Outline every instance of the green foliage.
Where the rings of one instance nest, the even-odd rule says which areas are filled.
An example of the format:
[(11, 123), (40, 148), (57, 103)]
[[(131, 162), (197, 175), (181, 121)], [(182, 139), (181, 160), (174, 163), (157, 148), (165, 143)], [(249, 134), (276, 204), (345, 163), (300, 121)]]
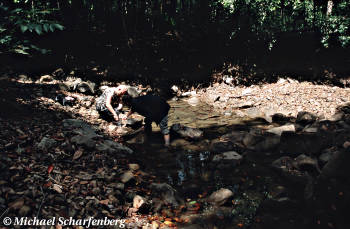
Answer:
[[(44, 55), (50, 51), (40, 48), (29, 41), (26, 37), (33, 37), (35, 34), (41, 36), (45, 33), (49, 33), (58, 30), (62, 30), (65, 28), (60, 24), (58, 23), (54, 16), (54, 12), (58, 9), (48, 8), (46, 4), (40, 4), (34, 5), (34, 2), (24, 1), (19, 1), (13, 1), (17, 4), (9, 4), (8, 6), (3, 3), (0, 4), (0, 14), (4, 16), (4, 20), (0, 20), (0, 42), (2, 45), (0, 52), (5, 53), (16, 53), (24, 55), (31, 55), (29, 54), (36, 51)], [(11, 9), (9, 6), (16, 7)]]

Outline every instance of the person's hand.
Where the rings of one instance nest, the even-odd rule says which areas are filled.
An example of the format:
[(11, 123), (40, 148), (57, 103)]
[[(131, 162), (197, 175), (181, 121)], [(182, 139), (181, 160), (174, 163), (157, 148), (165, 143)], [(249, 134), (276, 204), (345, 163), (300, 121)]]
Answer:
[(113, 118), (116, 120), (114, 121), (119, 121), (119, 119), (118, 115), (114, 115)]

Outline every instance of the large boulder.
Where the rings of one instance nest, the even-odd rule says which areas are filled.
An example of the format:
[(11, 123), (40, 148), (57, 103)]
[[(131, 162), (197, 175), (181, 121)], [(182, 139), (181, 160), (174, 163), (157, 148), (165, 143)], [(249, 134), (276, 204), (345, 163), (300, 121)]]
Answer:
[(303, 133), (283, 132), (281, 136), (280, 145), (280, 151), (288, 155), (296, 156), (301, 154), (312, 155), (317, 155), (323, 150), (321, 149), (327, 148), (331, 146), (334, 138), (332, 134), (322, 133)]
[(96, 150), (100, 152), (104, 152), (113, 154), (118, 153), (125, 153), (132, 154), (133, 152), (131, 149), (119, 143), (115, 142), (111, 140), (106, 140), (102, 142), (97, 144), (96, 146)]
[(201, 138), (202, 136), (203, 138), (203, 131), (199, 129), (195, 128), (188, 127), (177, 123), (178, 124), (173, 124), (171, 127), (171, 131), (175, 132), (175, 133), (184, 138), (186, 138), (196, 140)]

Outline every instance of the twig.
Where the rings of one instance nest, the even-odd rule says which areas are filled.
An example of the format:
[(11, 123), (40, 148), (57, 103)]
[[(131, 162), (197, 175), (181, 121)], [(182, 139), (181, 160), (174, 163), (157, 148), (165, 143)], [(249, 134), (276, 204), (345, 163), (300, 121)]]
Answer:
[(40, 187), (42, 194), (43, 192), (43, 197), (40, 204), (37, 215), (35, 216), (38, 218), (41, 211), (42, 206), (46, 198), (46, 195), (43, 191), (42, 187)]
[(9, 210), (9, 208), (7, 208), (0, 216), (0, 220)]

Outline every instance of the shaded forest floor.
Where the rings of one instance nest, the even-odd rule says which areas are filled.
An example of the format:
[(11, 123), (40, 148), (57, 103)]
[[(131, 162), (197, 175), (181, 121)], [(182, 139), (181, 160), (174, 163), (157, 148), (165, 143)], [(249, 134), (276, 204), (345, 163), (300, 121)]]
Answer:
[[(277, 83), (257, 85), (246, 87), (234, 87), (223, 83), (200, 89), (178, 91), (179, 98), (195, 108), (204, 101), (214, 108), (208, 112), (217, 112), (220, 119), (233, 116), (245, 120), (264, 119), (256, 124), (247, 122), (247, 126), (217, 125), (214, 129), (207, 128), (205, 132), (216, 132), (212, 138), (197, 143), (182, 141), (176, 141), (183, 149), (195, 151), (211, 151), (217, 153), (230, 150), (236, 150), (244, 156), (243, 166), (232, 171), (223, 168), (229, 174), (235, 174), (225, 182), (236, 182), (242, 200), (246, 190), (251, 201), (242, 206), (234, 199), (208, 213), (202, 213), (207, 207), (203, 190), (187, 183), (183, 190), (195, 190), (193, 199), (164, 200), (158, 196), (161, 211), (157, 212), (153, 209), (139, 209), (135, 204), (135, 194), (144, 196), (146, 201), (154, 198), (154, 192), (149, 185), (153, 183), (160, 184), (165, 181), (143, 167), (137, 154), (129, 154), (124, 148), (117, 151), (96, 150), (94, 146), (73, 144), (74, 132), (79, 130), (67, 130), (64, 124), (67, 119), (82, 119), (97, 128), (96, 133), (91, 139), (98, 145), (105, 144), (110, 140), (119, 144), (118, 127), (99, 119), (94, 107), (95, 95), (86, 95), (74, 92), (65, 93), (76, 98), (78, 103), (74, 106), (63, 106), (53, 100), (59, 91), (55, 79), (48, 82), (36, 82), (23, 75), (15, 78), (2, 77), (0, 86), (1, 106), (0, 116), (2, 157), (0, 163), (2, 173), (0, 179), (0, 203), (6, 215), (37, 216), (49, 217), (57, 214), (61, 216), (83, 218), (87, 216), (129, 218), (130, 227), (143, 225), (154, 222), (152, 228), (186, 227), (192, 224), (197, 228), (213, 228), (217, 225), (221, 228), (264, 228), (289, 228), (301, 227), (310, 228), (345, 228), (344, 213), (332, 213), (328, 218), (323, 219), (330, 209), (341, 209), (349, 196), (346, 184), (339, 186), (332, 184), (335, 188), (328, 192), (326, 198), (321, 194), (315, 196), (318, 204), (323, 205), (315, 218), (305, 219), (306, 213), (301, 209), (307, 205), (301, 196), (306, 192), (304, 176), (298, 187), (293, 188), (294, 183), (286, 182), (280, 177), (266, 168), (270, 163), (281, 156), (279, 152), (283, 147), (259, 154), (266, 147), (256, 144), (255, 139), (269, 139), (270, 135), (256, 134), (282, 125), (277, 118), (286, 118), (294, 124), (300, 111), (310, 112), (316, 116), (303, 120), (311, 125), (295, 124), (298, 134), (304, 134), (314, 128), (332, 132), (329, 136), (337, 138), (336, 131), (341, 132), (341, 140), (335, 144), (331, 143), (315, 154), (308, 155), (317, 158), (319, 153), (329, 148), (339, 147), (339, 151), (348, 148), (348, 120), (338, 116), (340, 107), (350, 100), (350, 89), (281, 79)], [(247, 222), (240, 221), (238, 216), (233, 221), (226, 215), (233, 215), (232, 207), (249, 218)], [(287, 141), (286, 146), (307, 154), (310, 147), (306, 149), (296, 143), (296, 141)], [(260, 177), (267, 172), (273, 177), (275, 183), (271, 185)], [(40, 145), (44, 138), (54, 140), (53, 146), (46, 148), (45, 144)], [(131, 147), (136, 153), (144, 148), (141, 141)], [(127, 214), (136, 209), (141, 214)], [(244, 140), (234, 134), (245, 134)], [(156, 149), (157, 153), (167, 153), (162, 149)], [(267, 195), (256, 194), (256, 189)], [(148, 85), (140, 85), (146, 91)], [(283, 116), (272, 116), (278, 112)], [(275, 143), (268, 142), (268, 147)], [(306, 168), (307, 172), (315, 170)], [(216, 191), (212, 187), (209, 192)], [(171, 91), (169, 87), (164, 91)]]

